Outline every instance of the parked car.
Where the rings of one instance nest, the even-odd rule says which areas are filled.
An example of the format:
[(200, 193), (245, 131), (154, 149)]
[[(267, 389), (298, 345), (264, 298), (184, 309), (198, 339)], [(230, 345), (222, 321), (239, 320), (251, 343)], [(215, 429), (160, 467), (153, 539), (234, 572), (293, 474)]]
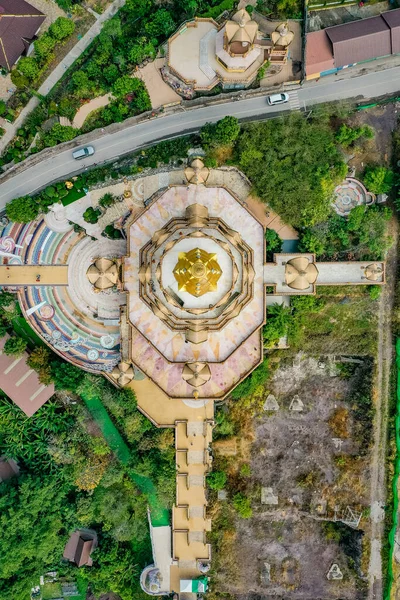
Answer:
[(272, 106), (273, 105), (281, 104), (285, 103), (289, 101), (289, 94), (285, 93), (279, 93), (281, 94), (276, 94), (268, 96), (267, 95), (267, 100), (268, 104)]
[(92, 146), (88, 146), (73, 151), (72, 155), (74, 159), (79, 160), (87, 157), (93, 155), (95, 151), (93, 147)]

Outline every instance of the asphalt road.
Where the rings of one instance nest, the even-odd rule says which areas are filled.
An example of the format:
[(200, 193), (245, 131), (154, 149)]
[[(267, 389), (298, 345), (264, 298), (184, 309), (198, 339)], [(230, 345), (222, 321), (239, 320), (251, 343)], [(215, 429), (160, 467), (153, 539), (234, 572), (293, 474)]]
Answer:
[(265, 97), (260, 97), (213, 105), (207, 107), (181, 111), (170, 116), (160, 116), (111, 134), (103, 133), (92, 143), (95, 149), (95, 155), (78, 162), (72, 158), (71, 151), (60, 148), (59, 152), (2, 183), (0, 178), (0, 210), (13, 198), (32, 193), (44, 187), (51, 182), (75, 174), (96, 163), (101, 164), (133, 151), (142, 146), (163, 138), (175, 137), (189, 131), (196, 131), (207, 122), (214, 122), (230, 114), (242, 120), (273, 117), (298, 107), (307, 108), (314, 104), (348, 98), (370, 99), (388, 94), (393, 94), (400, 90), (400, 67), (394, 67), (389, 69), (341, 80), (334, 76), (318, 82), (308, 82), (301, 88), (290, 93), (290, 103), (272, 107), (267, 104)]

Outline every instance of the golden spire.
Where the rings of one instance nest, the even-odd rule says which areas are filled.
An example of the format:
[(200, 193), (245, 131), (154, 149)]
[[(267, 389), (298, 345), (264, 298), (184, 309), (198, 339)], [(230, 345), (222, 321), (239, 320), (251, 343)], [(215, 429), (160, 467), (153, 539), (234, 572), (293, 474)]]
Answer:
[(201, 296), (206, 293), (217, 289), (217, 282), (221, 276), (222, 272), (216, 258), (216, 254), (211, 254), (202, 249), (195, 248), (187, 252), (179, 253), (178, 262), (174, 269), (173, 273), (178, 283), (178, 290), (187, 292), (196, 297)]

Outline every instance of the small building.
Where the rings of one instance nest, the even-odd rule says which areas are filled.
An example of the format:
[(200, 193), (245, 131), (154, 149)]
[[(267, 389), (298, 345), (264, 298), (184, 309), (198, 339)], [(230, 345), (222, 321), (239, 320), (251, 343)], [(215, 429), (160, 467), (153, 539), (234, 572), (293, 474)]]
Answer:
[(29, 354), (25, 352), (18, 356), (8, 356), (2, 352), (6, 342), (9, 338), (8, 334), (0, 339), (0, 387), (11, 400), (29, 417), (33, 415), (54, 393), (55, 389), (53, 384), (47, 385), (40, 383), (37, 372), (29, 367), (26, 363)]
[(0, 483), (1, 483), (10, 479), (13, 477), (18, 477), (20, 472), (19, 468), (16, 462), (12, 459), (8, 459), (5, 457), (0, 457)]
[(35, 39), (43, 22), (46, 18), (44, 14), (24, 0), (0, 0), (0, 66), (10, 71), (12, 67), (23, 54), (27, 54), (32, 43)]
[(97, 535), (95, 531), (91, 530), (77, 530), (73, 533), (71, 535), (65, 547), (63, 557), (71, 562), (75, 563), (78, 567), (87, 566), (92, 566), (93, 563), (90, 555), (97, 546)]
[(391, 42), (391, 54), (400, 54), (400, 10), (390, 10), (392, 11), (383, 12), (381, 16), (390, 28)]
[(308, 33), (306, 37), (306, 50), (305, 57), (306, 78), (311, 79), (337, 72), (344, 68), (379, 58), (396, 54), (400, 54), (400, 9), (394, 9), (376, 16), (326, 28), (322, 30)]
[(379, 57), (387, 56), (391, 54), (391, 49), (390, 28), (384, 19), (380, 16), (377, 16), (327, 28), (326, 33), (332, 43), (335, 67), (338, 68), (373, 59)]

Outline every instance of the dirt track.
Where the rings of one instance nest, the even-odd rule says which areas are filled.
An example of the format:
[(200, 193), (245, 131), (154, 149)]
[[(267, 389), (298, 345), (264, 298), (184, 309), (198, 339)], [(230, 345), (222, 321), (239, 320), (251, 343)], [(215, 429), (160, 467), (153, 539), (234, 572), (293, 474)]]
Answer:
[(386, 493), (385, 460), (387, 445), (387, 423), (390, 386), (389, 388), (391, 367), (393, 356), (393, 345), (391, 323), (395, 292), (397, 267), (397, 254), (398, 222), (395, 216), (390, 223), (391, 233), (395, 242), (389, 251), (386, 266), (387, 285), (383, 289), (379, 309), (378, 336), (378, 351), (376, 367), (376, 391), (375, 400), (376, 418), (374, 432), (374, 444), (371, 459), (371, 552), (368, 576), (369, 584), (368, 600), (381, 600), (383, 592), (382, 585), (382, 564), (381, 560), (382, 538), (384, 531), (384, 509)]

